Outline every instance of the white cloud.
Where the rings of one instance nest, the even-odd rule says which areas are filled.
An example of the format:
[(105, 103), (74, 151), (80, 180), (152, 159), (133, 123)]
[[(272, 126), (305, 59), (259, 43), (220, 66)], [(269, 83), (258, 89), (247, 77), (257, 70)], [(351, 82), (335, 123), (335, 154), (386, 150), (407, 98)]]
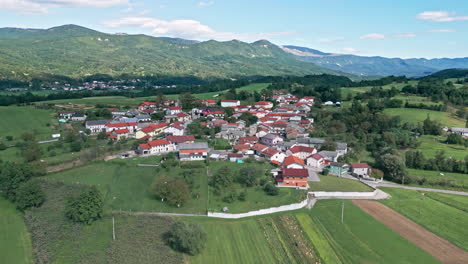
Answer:
[(343, 48), (342, 47), (341, 52), (349, 54), (355, 54), (360, 52), (356, 49), (354, 48), (353, 48)]
[(216, 2), (212, 1), (201, 1), (197, 3), (197, 6), (202, 7), (210, 6), (214, 4)]
[(459, 21), (468, 20), (468, 16), (458, 16), (454, 13), (452, 13), (445, 11), (426, 11), (421, 13), (416, 16), (418, 19), (423, 20), (435, 22), (446, 22)]
[(372, 33), (370, 34), (364, 35), (359, 38), (362, 39), (371, 39), (373, 40), (384, 39), (387, 37), (383, 34), (376, 33)]
[(17, 11), (29, 13), (46, 13), (50, 8), (65, 7), (71, 8), (80, 7), (91, 7), (102, 8), (114, 6), (127, 4), (129, 0), (0, 0), (0, 9), (7, 10)]
[(321, 43), (333, 43), (343, 41), (346, 39), (342, 37), (337, 37), (335, 38), (322, 38), (318, 40)]
[(456, 30), (452, 29), (431, 29), (433, 30), (429, 30), (428, 32), (439, 33), (449, 33), (456, 32)]
[(199, 21), (187, 19), (173, 20), (165, 20), (149, 17), (133, 16), (135, 17), (125, 17), (113, 20), (104, 21), (103, 25), (114, 28), (125, 27), (137, 27), (150, 30), (152, 35), (161, 36), (166, 36), (197, 39), (209, 39), (228, 40), (232, 39), (249, 40), (255, 40), (280, 36), (296, 34), (293, 32), (282, 32), (260, 33), (243, 33), (221, 32), (215, 30), (208, 26), (203, 24)]

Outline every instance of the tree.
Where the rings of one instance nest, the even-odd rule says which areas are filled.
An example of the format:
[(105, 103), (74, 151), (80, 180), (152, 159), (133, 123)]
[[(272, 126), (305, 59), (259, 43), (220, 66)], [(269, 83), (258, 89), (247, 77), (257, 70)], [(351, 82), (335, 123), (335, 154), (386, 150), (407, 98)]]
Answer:
[(275, 184), (269, 183), (268, 183), (264, 186), (264, 190), (268, 195), (275, 196), (279, 194), (279, 192), (278, 188), (273, 185)]
[(16, 192), (15, 201), (17, 208), (23, 211), (28, 208), (33, 207), (38, 207), (42, 205), (45, 200), (45, 195), (43, 191), (38, 183), (32, 180), (25, 182), (20, 185)]
[(423, 122), (423, 126), (424, 134), (435, 135), (440, 135), (442, 131), (441, 126), (437, 121), (432, 121), (428, 115), (426, 119)]
[(244, 121), (246, 122), (246, 126), (249, 126), (256, 123), (258, 120), (258, 118), (250, 113), (245, 112), (240, 115), (239, 119)]
[(27, 164), (20, 164), (9, 162), (4, 162), (0, 168), (0, 193), (7, 199), (11, 201), (15, 201), (16, 192), (22, 183), (27, 181), (36, 175), (31, 166)]
[(97, 188), (93, 186), (86, 189), (82, 191), (80, 195), (76, 197), (72, 197), (68, 199), (65, 210), (65, 215), (74, 222), (90, 224), (95, 221), (101, 218), (103, 213), (103, 201), (100, 193)]
[(337, 147), (336, 143), (332, 141), (327, 141), (329, 140), (325, 141), (322, 145), (320, 150), (335, 151), (336, 151), (336, 147)]
[(184, 93), (179, 96), (179, 100), (184, 110), (189, 110), (193, 108), (197, 105), (197, 99), (190, 93)]
[(399, 156), (391, 154), (386, 154), (381, 157), (380, 162), (380, 166), (383, 172), (385, 177), (393, 181), (402, 182), (403, 182), (404, 178), (407, 174), (406, 169), (406, 167), (403, 161)]
[(41, 157), (42, 153), (42, 151), (38, 143), (34, 141), (27, 141), (23, 146), (21, 151), (22, 155), (27, 162), (31, 162), (37, 160)]
[(165, 198), (166, 200), (170, 191), (170, 185), (171, 179), (167, 176), (163, 175), (155, 180), (152, 185), (151, 188), (152, 192), (156, 197), (160, 198), (163, 203)]
[(223, 166), (217, 171), (216, 172), (211, 179), (210, 185), (215, 188), (215, 190), (219, 192), (220, 191), (225, 188), (229, 187), (233, 182), (233, 177), (232, 177), (230, 168), (227, 166)]
[(165, 235), (166, 241), (171, 248), (178, 251), (192, 255), (197, 255), (202, 251), (205, 246), (207, 238), (207, 235), (199, 224), (182, 222), (175, 222), (171, 227), (170, 231)]
[(190, 195), (190, 190), (188, 184), (183, 180), (179, 179), (174, 181), (171, 185), (167, 200), (169, 204), (178, 206), (179, 207), (182, 205), (189, 199)]
[(255, 185), (257, 182), (257, 180), (258, 176), (262, 173), (257, 168), (250, 166), (249, 167), (245, 167), (240, 169), (240, 172), (238, 178), (238, 182), (245, 185), (250, 187)]
[(81, 142), (77, 140), (75, 141), (70, 144), (70, 148), (71, 152), (77, 152), (81, 151), (82, 145), (81, 147)]
[(447, 139), (447, 143), (450, 144), (456, 144), (463, 145), (464, 143), (464, 139), (460, 134), (452, 133), (448, 135)]

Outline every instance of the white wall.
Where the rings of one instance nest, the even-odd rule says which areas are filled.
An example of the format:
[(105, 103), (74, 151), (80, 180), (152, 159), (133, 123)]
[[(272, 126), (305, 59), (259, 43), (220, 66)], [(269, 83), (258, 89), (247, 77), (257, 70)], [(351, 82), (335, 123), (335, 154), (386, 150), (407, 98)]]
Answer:
[(322, 198), (341, 198), (360, 197), (371, 197), (376, 195), (377, 194), (377, 190), (372, 191), (374, 192), (310, 192), (307, 194), (312, 195), (316, 196), (314, 197), (319, 199)]

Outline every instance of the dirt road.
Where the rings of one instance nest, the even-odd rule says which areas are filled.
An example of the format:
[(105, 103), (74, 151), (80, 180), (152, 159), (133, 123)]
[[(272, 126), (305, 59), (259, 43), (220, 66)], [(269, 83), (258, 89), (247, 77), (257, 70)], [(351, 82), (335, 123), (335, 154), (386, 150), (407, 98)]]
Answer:
[(435, 258), (443, 263), (452, 264), (464, 264), (468, 263), (468, 253), (444, 239), (438, 236), (419, 225), (395, 211), (380, 203), (375, 201), (363, 200), (353, 200), (352, 202), (360, 208), (388, 227), (427, 252)]

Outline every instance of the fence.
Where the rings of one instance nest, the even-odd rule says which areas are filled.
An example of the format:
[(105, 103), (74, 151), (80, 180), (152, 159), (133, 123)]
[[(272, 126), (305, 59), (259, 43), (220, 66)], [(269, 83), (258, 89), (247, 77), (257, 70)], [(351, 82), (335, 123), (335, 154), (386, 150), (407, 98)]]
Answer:
[(377, 190), (372, 191), (374, 192), (325, 192), (321, 191), (315, 192), (309, 192), (308, 195), (319, 199), (329, 198), (334, 199), (332, 198), (341, 199), (354, 198), (358, 197), (361, 198), (372, 197), (376, 195), (377, 195)]

